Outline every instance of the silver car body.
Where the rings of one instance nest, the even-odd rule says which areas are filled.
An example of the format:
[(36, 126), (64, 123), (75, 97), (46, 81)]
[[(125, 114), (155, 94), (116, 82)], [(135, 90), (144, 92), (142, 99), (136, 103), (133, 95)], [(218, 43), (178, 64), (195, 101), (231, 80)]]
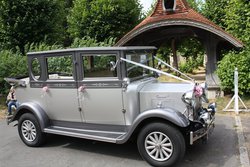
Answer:
[[(37, 117), (43, 132), (83, 138), (103, 141), (117, 143), (124, 143), (144, 124), (156, 119), (167, 121), (186, 131), (185, 133), (191, 144), (208, 133), (213, 124), (213, 120), (206, 128), (202, 128), (195, 136), (195, 130), (190, 128), (195, 116), (194, 112), (198, 112), (202, 109), (201, 102), (198, 98), (194, 98), (191, 109), (182, 100), (186, 92), (193, 92), (195, 84), (193, 81), (184, 83), (161, 83), (155, 78), (146, 75), (137, 80), (133, 80), (127, 76), (126, 71), (125, 60), (130, 61), (126, 59), (126, 53), (140, 52), (147, 53), (151, 53), (157, 48), (151, 47), (110, 47), (106, 48), (84, 48), (28, 53), (29, 78), (17, 79), (5, 79), (10, 82), (14, 82), (18, 85), (16, 93), (18, 101), (20, 105), (12, 118), (7, 121), (11, 122), (19, 119), (23, 112), (31, 112)], [(97, 77), (91, 78), (85, 77), (85, 69), (82, 67), (84, 56), (91, 54), (98, 55), (103, 53), (116, 56), (116, 62), (113, 63), (116, 73), (115, 77)], [(73, 76), (60, 76), (57, 74), (50, 74), (47, 66), (49, 58), (62, 56), (63, 55), (70, 55), (72, 59), (72, 70)], [(41, 67), (40, 77), (37, 79), (35, 75), (32, 71), (32, 60), (37, 59)], [(165, 73), (153, 68), (145, 66), (146, 69), (161, 73)], [(143, 66), (135, 62), (135, 65)], [(191, 138), (188, 134), (192, 134)]]

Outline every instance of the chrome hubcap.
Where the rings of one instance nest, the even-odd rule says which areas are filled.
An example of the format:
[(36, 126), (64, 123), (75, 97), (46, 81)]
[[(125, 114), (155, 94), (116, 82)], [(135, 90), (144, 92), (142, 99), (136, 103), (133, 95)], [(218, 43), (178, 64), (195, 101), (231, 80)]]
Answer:
[(159, 161), (163, 161), (168, 160), (171, 156), (173, 152), (173, 146), (171, 141), (168, 136), (167, 137), (164, 133), (158, 132), (152, 132), (146, 137), (145, 142), (145, 148), (148, 155), (155, 160)]
[(22, 134), (25, 139), (26, 140), (30, 142), (34, 141), (36, 137), (37, 134), (35, 125), (29, 120), (24, 120), (26, 121), (23, 121), (21, 128)]

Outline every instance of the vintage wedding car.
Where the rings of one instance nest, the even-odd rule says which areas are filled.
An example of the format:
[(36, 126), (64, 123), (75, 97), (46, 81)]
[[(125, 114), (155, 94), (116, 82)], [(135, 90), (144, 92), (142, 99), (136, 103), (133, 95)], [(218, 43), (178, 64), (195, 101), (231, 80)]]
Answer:
[[(187, 80), (154, 68), (155, 65), (163, 64), (170, 69), (179, 72), (158, 58), (154, 56), (155, 47), (137, 47), (110, 47), (82, 48), (37, 52), (28, 53), (28, 59), (29, 77), (20, 79), (6, 78), (9, 83), (15, 84), (16, 88), (16, 94), (19, 104), (13, 117), (8, 118), (8, 123), (18, 120), (18, 130), (20, 137), (25, 144), (29, 146), (39, 146), (44, 142), (46, 133), (62, 135), (107, 142), (122, 144), (131, 139), (137, 140), (138, 149), (142, 157), (149, 163), (154, 166), (171, 166), (182, 158), (185, 153), (186, 144), (192, 144), (199, 139), (207, 140), (209, 132), (214, 128), (215, 103), (208, 105), (208, 108), (203, 108), (202, 104), (206, 102), (205, 88), (198, 84), (186, 75)], [(159, 75), (163, 75), (174, 78), (179, 81), (175, 83), (160, 82), (157, 78)]]

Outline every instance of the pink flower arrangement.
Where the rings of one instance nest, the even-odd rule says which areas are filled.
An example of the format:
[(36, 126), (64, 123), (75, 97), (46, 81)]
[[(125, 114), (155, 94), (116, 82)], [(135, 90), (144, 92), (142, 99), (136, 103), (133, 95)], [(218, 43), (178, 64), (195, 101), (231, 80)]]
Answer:
[(203, 92), (203, 90), (201, 86), (200, 85), (196, 85), (194, 88), (194, 93), (196, 97), (198, 97), (202, 96)]
[(87, 88), (83, 85), (79, 87), (78, 90), (80, 92), (82, 92)]
[(49, 90), (48, 86), (45, 86), (42, 88), (43, 92), (49, 92)]

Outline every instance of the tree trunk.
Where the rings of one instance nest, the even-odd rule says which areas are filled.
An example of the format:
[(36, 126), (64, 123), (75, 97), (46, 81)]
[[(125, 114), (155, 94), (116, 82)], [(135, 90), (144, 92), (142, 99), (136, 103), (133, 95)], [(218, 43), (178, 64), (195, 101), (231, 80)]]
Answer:
[(178, 62), (176, 48), (176, 40), (174, 37), (171, 42), (171, 47), (173, 55), (173, 65), (177, 70), (178, 68)]
[(18, 45), (20, 51), (22, 55), (25, 55), (25, 46), (21, 44)]

